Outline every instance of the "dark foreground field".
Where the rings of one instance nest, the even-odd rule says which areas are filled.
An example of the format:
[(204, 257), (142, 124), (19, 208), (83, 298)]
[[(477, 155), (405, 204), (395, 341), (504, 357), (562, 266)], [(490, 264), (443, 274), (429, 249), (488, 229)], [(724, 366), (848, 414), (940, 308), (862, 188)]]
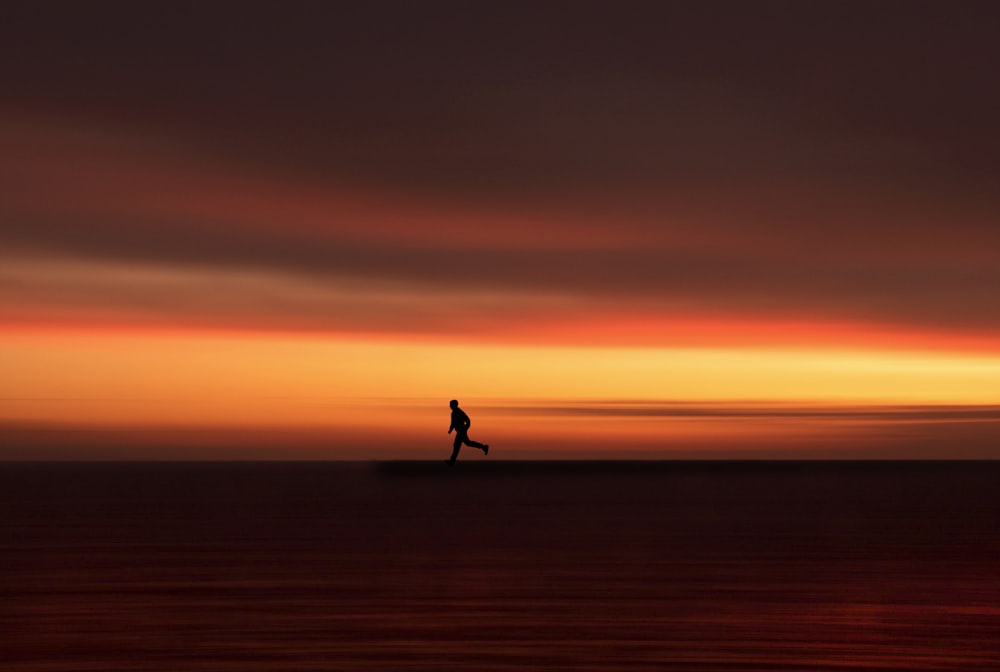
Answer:
[(749, 462), (515, 463), (479, 459), (450, 468), (441, 463), (0, 464), (0, 668), (10, 672), (150, 670), (181, 671), (624, 669), (673, 670), (995, 670), (1000, 657), (1000, 463)]

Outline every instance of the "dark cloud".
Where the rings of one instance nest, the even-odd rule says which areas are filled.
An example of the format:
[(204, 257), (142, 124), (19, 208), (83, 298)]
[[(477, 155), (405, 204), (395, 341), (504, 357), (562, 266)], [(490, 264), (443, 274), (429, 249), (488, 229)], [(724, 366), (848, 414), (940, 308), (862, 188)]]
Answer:
[(881, 3), (713, 2), (685, 3), (423, 3), (305, 4), (288, 7), (243, 2), (139, 7), (131, 3), (93, 3), (47, 8), (24, 2), (7, 6), (0, 51), (6, 103), (23, 109), (149, 125), (150, 129), (252, 161), (276, 161), (289, 170), (422, 188), (510, 193), (628, 179), (676, 177), (695, 173), (716, 177), (811, 172), (818, 180), (849, 170), (871, 176), (881, 168), (932, 174), (943, 180), (995, 170), (1000, 94), (989, 85), (1000, 50), (995, 37), (1000, 15), (993, 3)]
[[(835, 2), (561, 3), (365, 3), (361, 4), (177, 3), (154, 7), (124, 3), (48, 6), (8, 2), (0, 32), (0, 123), (8, 123), (0, 165), (3, 227), (0, 240), (9, 255), (289, 275), (326, 287), (347, 278), (439, 292), (456, 287), (515, 296), (561, 295), (578, 305), (615, 306), (647, 313), (732, 312), (878, 321), (925, 328), (994, 331), (999, 328), (1000, 248), (998, 172), (1000, 89), (991, 85), (1000, 56), (1000, 13), (994, 3)], [(310, 230), (292, 213), (251, 196), (290, 185), (337, 189), (403, 204), (426, 199), (424, 213), (372, 232), (335, 209), (317, 208)], [(470, 216), (466, 230), (444, 231), (433, 222), (442, 202)], [(525, 212), (538, 218), (539, 245), (526, 232), (495, 233)], [(199, 210), (195, 202), (209, 193), (238, 203), (242, 187), (248, 206)], [(302, 307), (249, 301), (240, 310), (293, 314)], [(587, 219), (608, 233), (608, 244), (581, 245)], [(139, 185), (127, 177), (169, 159), (172, 167)], [(35, 136), (19, 138), (10, 119), (37, 122)], [(255, 178), (226, 187), (223, 175)], [(107, 295), (105, 301), (143, 302), (142, 298)], [(75, 128), (73, 143), (59, 133)]]
[[(937, 329), (988, 330), (1000, 329), (1000, 312), (994, 299), (1000, 284), (1000, 267), (981, 263), (896, 263), (887, 248), (883, 259), (870, 261), (777, 254), (766, 247), (692, 251), (651, 246), (616, 249), (466, 249), (440, 246), (434, 237), (424, 245), (355, 240), (276, 231), (244, 230), (214, 226), (212, 222), (138, 219), (114, 220), (65, 216), (31, 220), (29, 226), (11, 227), (3, 235), (9, 250), (87, 258), (111, 264), (126, 262), (171, 271), (190, 269), (193, 278), (214, 269), (223, 274), (194, 297), (180, 292), (172, 303), (159, 303), (172, 314), (184, 314), (184, 302), (203, 303), (217, 295), (219, 305), (237, 306), (257, 314), (261, 322), (300, 310), (312, 315), (323, 304), (269, 301), (261, 286), (243, 288), (255, 293), (234, 302), (231, 293), (239, 289), (218, 281), (228, 274), (253, 273), (292, 278), (319, 291), (336, 291), (347, 280), (427, 293), (428, 302), (414, 304), (414, 321), (447, 308), (432, 302), (447, 301), (448, 292), (500, 292), (512, 298), (544, 295), (563, 298), (569, 310), (614, 308), (648, 314), (730, 313), (778, 318), (862, 320)], [(129, 287), (108, 292), (95, 285), (90, 301), (121, 301)], [(133, 304), (151, 306), (149, 289), (137, 284)], [(67, 278), (74, 291), (86, 291), (86, 283)], [(497, 308), (486, 301), (479, 308), (484, 313)], [(475, 304), (461, 303), (462, 309), (478, 312)]]

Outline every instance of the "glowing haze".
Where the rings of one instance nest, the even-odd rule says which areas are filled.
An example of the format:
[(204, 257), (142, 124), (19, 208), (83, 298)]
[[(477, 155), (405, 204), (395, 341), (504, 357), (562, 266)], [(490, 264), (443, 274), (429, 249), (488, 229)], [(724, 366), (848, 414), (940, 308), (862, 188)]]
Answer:
[(1000, 56), (993, 5), (758, 3), (495, 5), (432, 3), (290, 11), (272, 5), (136, 8), (129, 3), (44, 10), (14, 2), (0, 35), (0, 458), (378, 458), (446, 456), (449, 398), (459, 398), (474, 420), (471, 434), (497, 445), (496, 457), (598, 456), (769, 457), (995, 457), (1000, 433), (1000, 175), (1000, 91), (988, 85)]

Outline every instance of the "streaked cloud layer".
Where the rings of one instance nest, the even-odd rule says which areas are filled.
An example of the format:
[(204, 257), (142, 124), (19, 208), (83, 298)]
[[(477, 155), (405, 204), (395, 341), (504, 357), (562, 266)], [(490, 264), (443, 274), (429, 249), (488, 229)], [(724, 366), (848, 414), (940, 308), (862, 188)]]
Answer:
[[(287, 9), (266, 5), (136, 7), (126, 2), (51, 10), (14, 2), (0, 30), (0, 339), (7, 399), (118, 398), (99, 373), (70, 354), (114, 368), (165, 371), (157, 349), (170, 339), (174, 362), (212, 360), (226, 342), (226, 374), (260, 390), (280, 378), (284, 396), (373, 400), (394, 397), (544, 398), (550, 419), (558, 400), (647, 399), (652, 403), (767, 399), (795, 408), (804, 401), (879, 404), (1000, 404), (1000, 289), (999, 92), (988, 83), (1000, 58), (1000, 17), (991, 3), (917, 7), (911, 3), (757, 3), (476, 5), (437, 3)], [(151, 374), (152, 395), (172, 400), (145, 422), (181, 426), (202, 421), (239, 425), (190, 375), (176, 387)], [(5, 422), (72, 423), (100, 416), (109, 427), (132, 421), (120, 406), (5, 404)], [(253, 408), (284, 426), (314, 421), (270, 401)], [(419, 416), (406, 415), (394, 432), (421, 428)], [(315, 370), (284, 352), (315, 352)], [(135, 372), (118, 389), (133, 395), (143, 377)], [(777, 416), (754, 416), (754, 422), (778, 428)], [(612, 412), (573, 406), (582, 418)], [(420, 358), (443, 363), (438, 379)]]
[[(734, 201), (727, 211), (711, 203), (648, 201), (643, 212), (615, 212), (611, 204), (587, 211), (583, 197), (560, 206), (457, 204), (333, 188), (304, 188), (278, 176), (234, 176), (195, 157), (161, 159), (155, 148), (118, 153), (119, 141), (98, 135), (81, 148), (68, 138), (57, 155), (44, 162), (30, 146), (60, 136), (58, 130), (5, 128), (8, 143), (23, 150), (6, 156), (3, 292), (8, 319), (49, 323), (67, 311), (90, 323), (323, 331), (469, 332), (480, 321), (492, 328), (540, 320), (572, 325), (563, 336), (572, 343), (592, 333), (595, 341), (671, 342), (670, 330), (699, 323), (757, 323), (746, 331), (749, 341), (760, 340), (761, 325), (776, 324), (775, 337), (791, 323), (838, 331), (883, 332), (987, 341), (995, 336), (1000, 319), (992, 293), (1000, 284), (997, 229), (979, 225), (973, 216), (933, 229), (934, 212), (884, 212), (885, 222), (860, 221), (845, 212), (846, 231), (831, 224), (827, 233), (803, 211), (791, 222), (756, 225), (744, 202)], [(609, 318), (623, 323), (615, 334), (599, 327)], [(828, 220), (831, 214), (817, 201), (813, 219)], [(736, 343), (745, 330), (727, 330)], [(559, 340), (550, 324), (545, 340)]]

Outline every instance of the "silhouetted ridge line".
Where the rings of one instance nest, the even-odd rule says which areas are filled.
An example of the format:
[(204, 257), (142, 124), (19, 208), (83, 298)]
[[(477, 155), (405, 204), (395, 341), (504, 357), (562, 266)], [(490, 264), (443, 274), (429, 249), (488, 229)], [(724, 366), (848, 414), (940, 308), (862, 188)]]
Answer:
[(386, 476), (415, 477), (441, 475), (458, 478), (469, 476), (520, 476), (571, 475), (604, 476), (700, 473), (711, 474), (768, 473), (811, 473), (892, 472), (903, 473), (933, 470), (968, 469), (975, 464), (987, 469), (1000, 470), (1000, 462), (990, 461), (897, 460), (501, 460), (486, 462), (466, 462), (452, 469), (436, 460), (394, 460), (374, 462), (375, 473)]

